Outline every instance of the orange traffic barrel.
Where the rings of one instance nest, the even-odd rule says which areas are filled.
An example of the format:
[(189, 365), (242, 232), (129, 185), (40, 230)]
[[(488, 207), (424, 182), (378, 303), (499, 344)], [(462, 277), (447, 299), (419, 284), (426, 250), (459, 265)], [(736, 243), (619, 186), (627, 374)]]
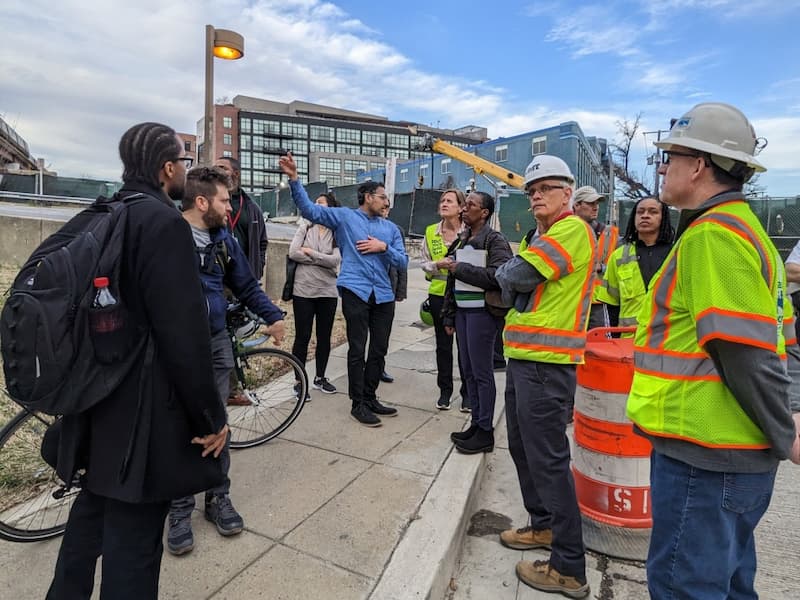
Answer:
[(626, 415), (626, 405), (634, 370), (633, 338), (611, 338), (608, 333), (630, 331), (632, 328), (596, 328), (588, 332), (584, 364), (577, 366), (577, 384), (575, 400), (573, 470), (577, 497), (582, 517), (584, 543), (589, 548), (607, 555), (636, 560), (646, 560), (652, 524), (649, 482), (651, 445), (646, 439), (633, 433), (633, 425)]

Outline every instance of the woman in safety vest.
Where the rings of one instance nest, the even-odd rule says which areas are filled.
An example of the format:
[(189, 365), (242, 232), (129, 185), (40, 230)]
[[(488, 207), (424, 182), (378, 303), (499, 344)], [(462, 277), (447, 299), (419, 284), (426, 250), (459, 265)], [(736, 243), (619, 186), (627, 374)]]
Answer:
[[(611, 254), (606, 270), (600, 285), (595, 288), (594, 300), (619, 307), (619, 327), (637, 327), (637, 316), (644, 302), (649, 284), (654, 274), (658, 271), (673, 245), (674, 231), (670, 221), (667, 205), (652, 197), (646, 197), (637, 201), (633, 208), (624, 237), (624, 243)], [(633, 337), (633, 332), (624, 334), (623, 337)]]
[[(437, 372), (437, 384), (440, 390), (440, 395), (436, 405), (439, 410), (449, 410), (451, 406), (451, 398), (453, 390), (453, 337), (445, 332), (441, 316), (448, 271), (436, 268), (436, 262), (444, 258), (449, 247), (463, 230), (461, 211), (465, 201), (465, 195), (459, 189), (449, 189), (441, 193), (438, 210), (441, 221), (430, 225), (426, 228), (422, 268), (426, 274), (426, 278), (430, 283), (428, 291), (428, 301), (435, 331)], [(462, 376), (462, 387), (461, 392), (463, 412), (469, 412), (469, 405), (464, 403), (465, 393)]]

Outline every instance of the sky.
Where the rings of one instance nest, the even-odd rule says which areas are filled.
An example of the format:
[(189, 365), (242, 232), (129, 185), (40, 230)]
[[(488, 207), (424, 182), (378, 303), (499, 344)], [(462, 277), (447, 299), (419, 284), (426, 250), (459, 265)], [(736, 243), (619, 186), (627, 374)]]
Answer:
[(633, 171), (646, 182), (652, 180), (653, 171), (645, 162), (657, 132), (699, 102), (724, 101), (741, 108), (768, 143), (758, 159), (770, 169), (758, 181), (772, 197), (800, 195), (800, 35), (800, 0), (775, 0), (535, 1), (406, 0), (402, 2), (291, 0), (151, 0), (94, 2), (71, 0), (4, 0), (0, 31), (4, 49), (0, 65), (0, 114), (28, 143), (32, 153), (61, 175), (119, 180), (118, 140), (127, 128), (141, 121), (158, 121), (192, 134), (203, 112), (205, 24), (237, 31), (245, 37), (245, 57), (237, 61), (215, 60), (214, 97), (219, 99), (245, 95), (282, 101), (304, 100), (447, 128), (470, 124), (487, 127), (491, 138), (516, 135), (574, 119), (587, 135), (619, 140), (618, 123), (641, 117), (641, 133), (635, 138)]

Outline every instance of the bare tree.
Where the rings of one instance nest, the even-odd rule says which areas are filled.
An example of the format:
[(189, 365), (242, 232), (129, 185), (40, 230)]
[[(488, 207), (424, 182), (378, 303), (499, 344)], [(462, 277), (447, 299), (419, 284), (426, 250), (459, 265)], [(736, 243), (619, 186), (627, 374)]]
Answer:
[(643, 183), (639, 174), (631, 168), (631, 148), (640, 128), (641, 113), (638, 113), (632, 121), (626, 119), (616, 122), (618, 136), (615, 144), (610, 145), (610, 154), (614, 167), (614, 172), (617, 183), (617, 188), (625, 199), (637, 200), (644, 197), (653, 195), (650, 189)]

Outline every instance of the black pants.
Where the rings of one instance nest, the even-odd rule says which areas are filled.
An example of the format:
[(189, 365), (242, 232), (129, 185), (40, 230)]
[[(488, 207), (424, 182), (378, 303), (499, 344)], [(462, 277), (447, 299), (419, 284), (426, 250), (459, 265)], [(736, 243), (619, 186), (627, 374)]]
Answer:
[(582, 525), (570, 463), (570, 446), (566, 434), (567, 416), (565, 405), (573, 398), (576, 387), (576, 366), (509, 359), (506, 374), (507, 379), (505, 395), (509, 450), (516, 468), (525, 507), (530, 515), (533, 528), (537, 530), (552, 529), (553, 538), (550, 563), (561, 574), (578, 577), (585, 577), (585, 557), (582, 536)]
[(327, 297), (309, 298), (293, 296), (293, 307), (295, 323), (295, 338), (291, 353), (305, 365), (307, 358), (308, 347), (311, 337), (313, 323), (316, 318), (316, 346), (315, 357), (317, 377), (324, 377), (329, 359), (331, 348), (331, 338), (338, 299), (334, 297)]
[[(349, 395), (353, 404), (376, 399), (375, 395), (384, 366), (395, 308), (395, 301), (377, 304), (373, 294), (366, 303), (348, 289), (341, 287), (342, 308), (346, 323), (348, 346), (347, 358)], [(369, 340), (368, 354), (366, 347), (368, 336)]]
[[(441, 312), (444, 300), (443, 296), (428, 295), (434, 326), (436, 346), (437, 382), (441, 395), (448, 398), (452, 396), (454, 387), (453, 380), (453, 335), (447, 335), (441, 317)], [(459, 373), (461, 381), (460, 390), (460, 395), (466, 398), (466, 390), (465, 379), (459, 361)]]
[(96, 495), (84, 489), (79, 494), (71, 510), (57, 560), (54, 577), (47, 595), (46, 600), (88, 600), (92, 594), (97, 557), (103, 555), (100, 600), (157, 600), (161, 558), (163, 552), (162, 535), (169, 502), (146, 504), (132, 504)]

